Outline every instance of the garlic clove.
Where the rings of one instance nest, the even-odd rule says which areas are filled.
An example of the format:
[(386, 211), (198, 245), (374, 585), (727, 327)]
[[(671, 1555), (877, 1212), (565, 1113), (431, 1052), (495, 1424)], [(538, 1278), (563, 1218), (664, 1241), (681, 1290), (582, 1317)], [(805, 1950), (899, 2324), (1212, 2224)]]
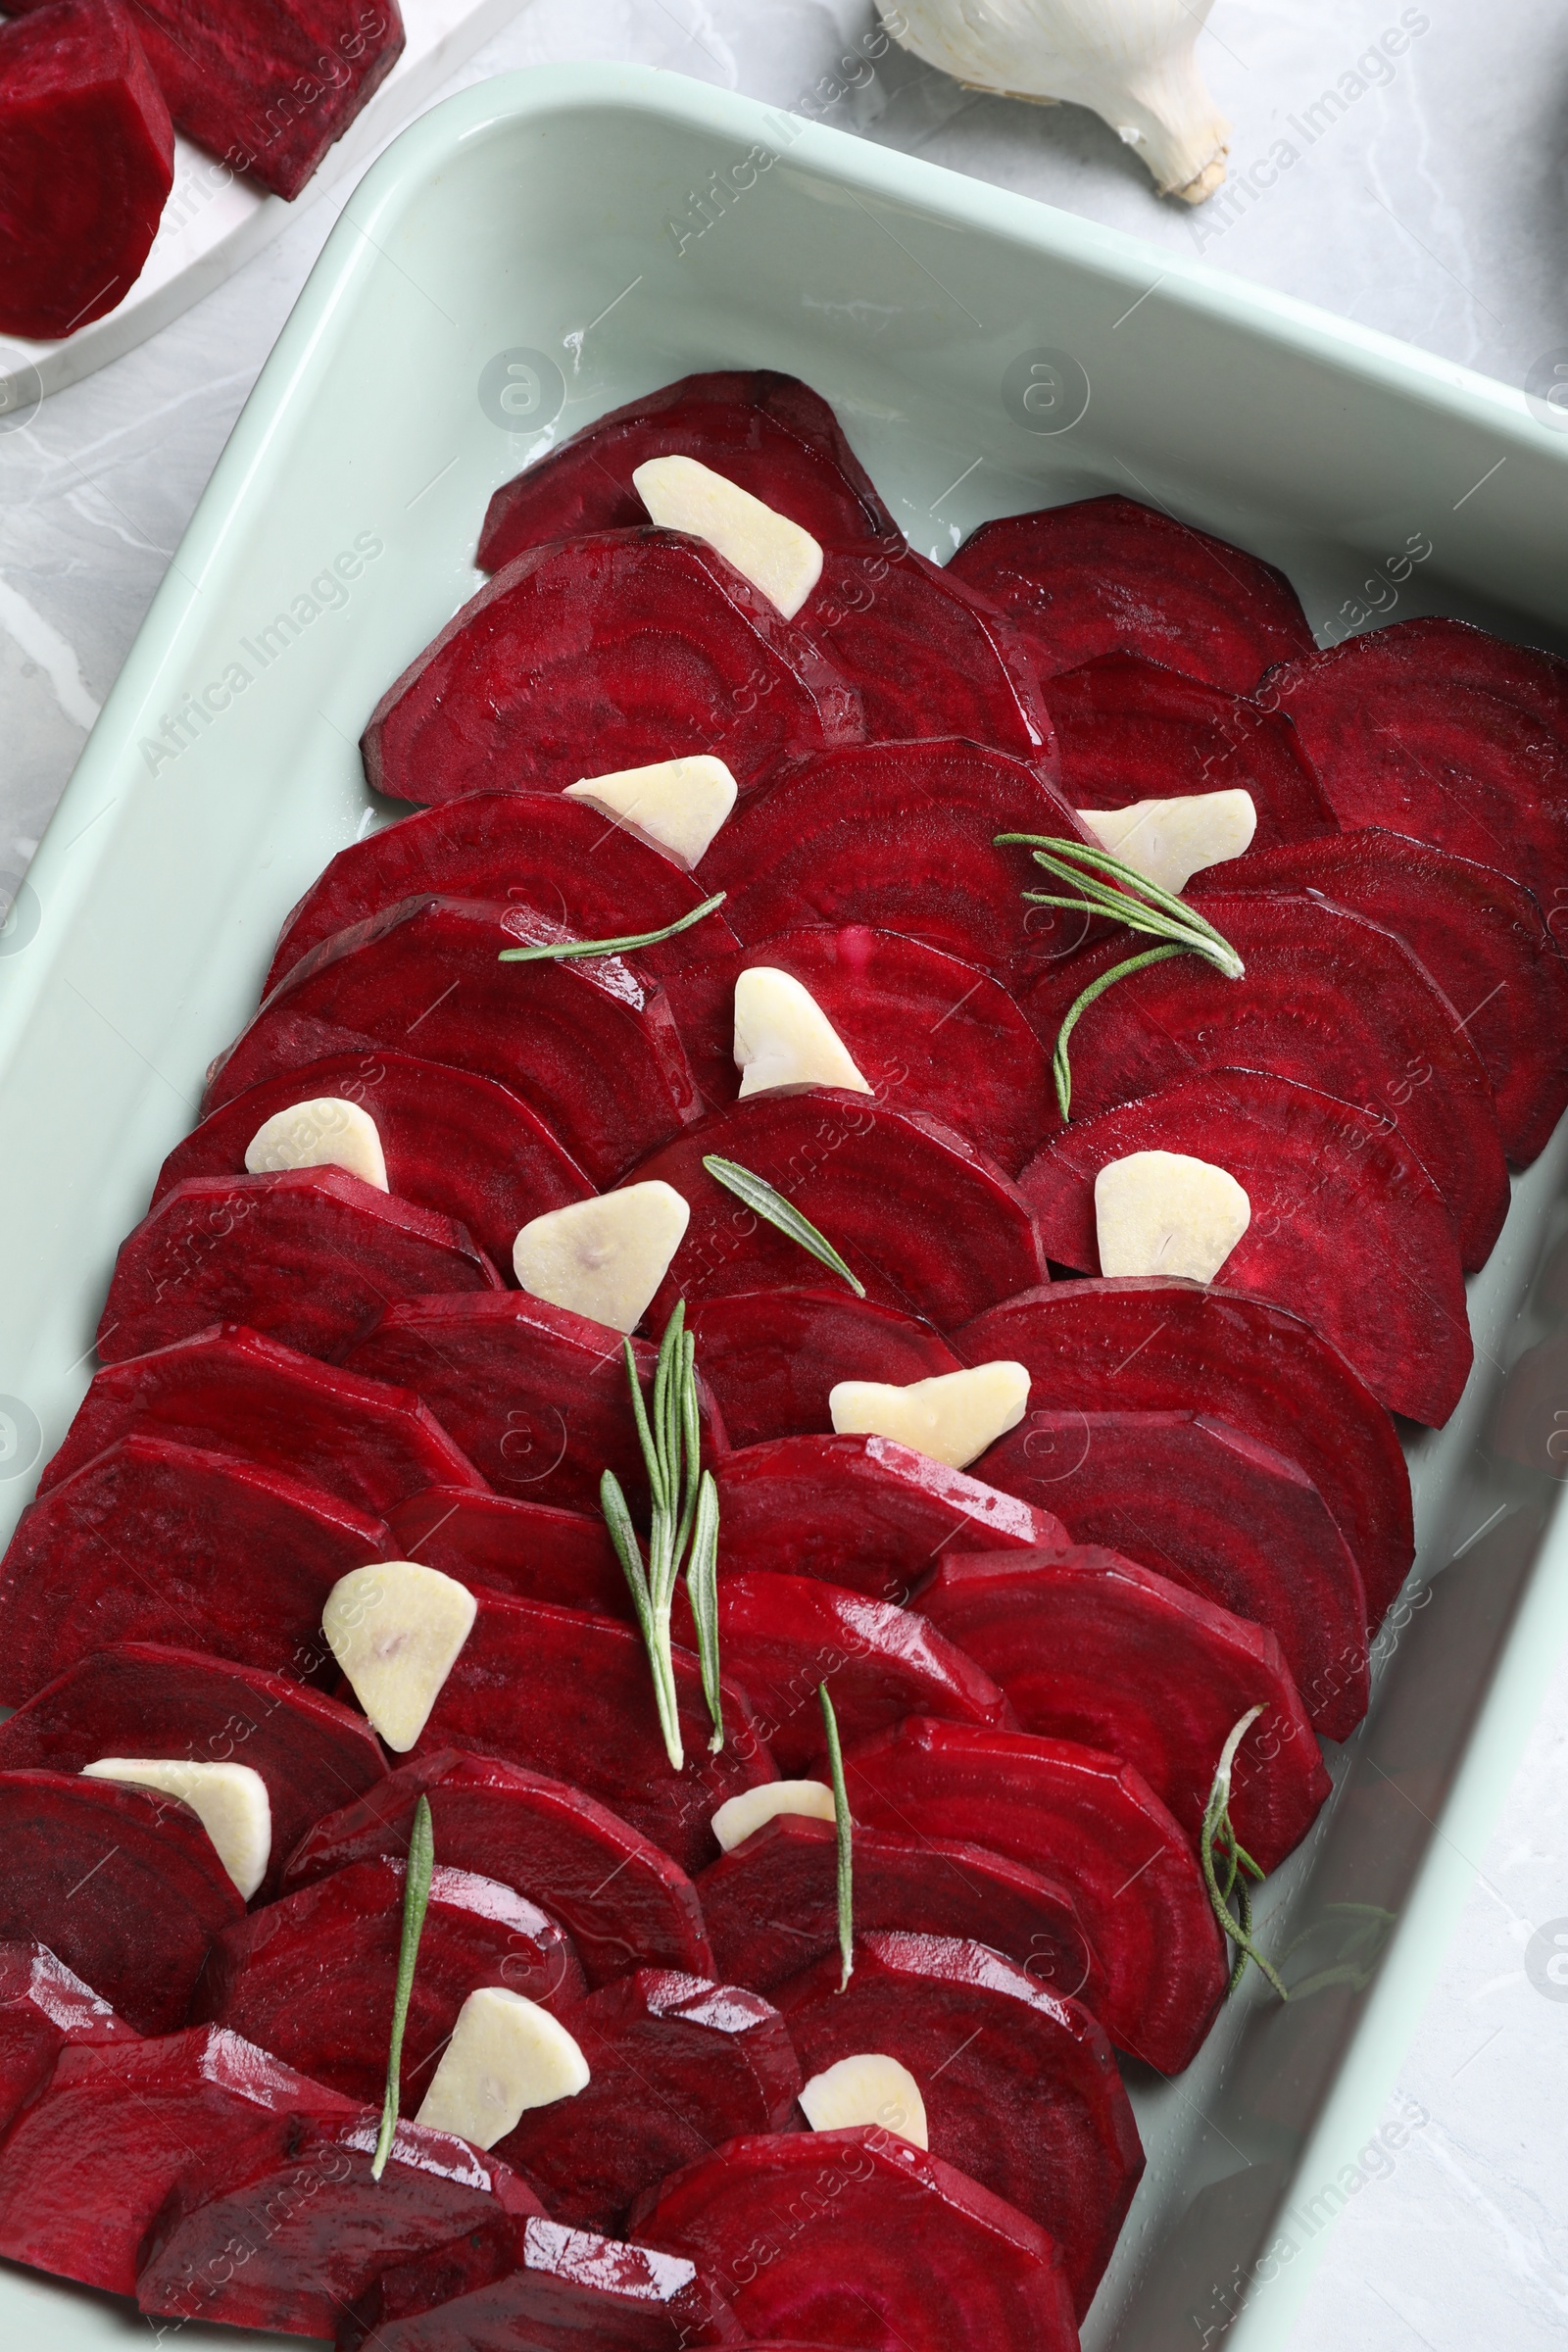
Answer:
[(474, 1622), (477, 1602), (465, 1586), (443, 1573), (414, 1561), (369, 1564), (338, 1578), (325, 1602), (321, 1623), (327, 1642), (368, 1719), (388, 1746), (401, 1754), (414, 1746)]
[(627, 1334), (636, 1328), (662, 1281), (686, 1232), (690, 1217), (689, 1201), (667, 1183), (654, 1179), (565, 1205), (532, 1219), (518, 1231), (514, 1247), (514, 1266), (518, 1285), (531, 1295)]
[(814, 1780), (795, 1780), (757, 1785), (724, 1801), (713, 1814), (710, 1827), (722, 1850), (733, 1850), (773, 1818), (786, 1813), (830, 1821), (836, 1818), (833, 1790), (828, 1785)]
[(297, 1103), (264, 1121), (246, 1149), (244, 1163), (248, 1173), (257, 1174), (326, 1165), (337, 1166), (385, 1193), (389, 1189), (383, 1150), (374, 1119), (359, 1104), (338, 1098), (317, 1098)]
[(929, 2148), (927, 2116), (920, 2088), (912, 2075), (896, 2058), (880, 2053), (864, 2053), (845, 2057), (808, 2080), (798, 2096), (812, 2131), (829, 2131), (879, 2126), (925, 2150)]
[(1023, 1363), (1002, 1359), (900, 1386), (862, 1381), (840, 1382), (829, 1393), (829, 1410), (834, 1432), (876, 1435), (910, 1447), (954, 1469), (964, 1469), (1024, 1417), (1031, 1380)]
[(1256, 831), (1256, 809), (1250, 794), (1242, 788), (1168, 799), (1149, 799), (1115, 810), (1078, 809), (1076, 814), (1109, 854), (1174, 895), (1180, 895), (1196, 872), (1243, 855), (1250, 846)]
[(834, 1027), (808, 989), (792, 975), (776, 967), (759, 966), (743, 970), (736, 980), (734, 1004), (734, 1060), (741, 1071), (740, 1100), (791, 1085), (818, 1085), (867, 1093), (872, 1091)]
[(1214, 1278), (1250, 1226), (1250, 1196), (1227, 1170), (1194, 1156), (1154, 1150), (1137, 1152), (1102, 1166), (1095, 1179), (1095, 1200), (1101, 1271), (1103, 1276), (1179, 1276), (1206, 1283)]
[(723, 760), (703, 753), (579, 780), (564, 788), (565, 796), (584, 801), (636, 829), (687, 866), (695, 868), (734, 808), (739, 787)]
[(787, 620), (795, 616), (820, 578), (823, 560), (821, 546), (801, 526), (695, 459), (673, 454), (646, 462), (634, 469), (632, 479), (653, 522), (704, 539), (770, 600)]
[(458, 2135), (486, 2150), (515, 2128), (524, 2113), (577, 2095), (590, 2082), (590, 2069), (578, 2042), (552, 2014), (527, 1997), (499, 1986), (483, 1986), (467, 1994), (416, 2119), (419, 2126)]
[(266, 1783), (253, 1768), (232, 1763), (108, 1756), (82, 1767), (83, 1776), (123, 1782), (176, 1797), (197, 1814), (226, 1873), (247, 1903), (258, 1890), (270, 1861), (272, 1832), (270, 1799)]

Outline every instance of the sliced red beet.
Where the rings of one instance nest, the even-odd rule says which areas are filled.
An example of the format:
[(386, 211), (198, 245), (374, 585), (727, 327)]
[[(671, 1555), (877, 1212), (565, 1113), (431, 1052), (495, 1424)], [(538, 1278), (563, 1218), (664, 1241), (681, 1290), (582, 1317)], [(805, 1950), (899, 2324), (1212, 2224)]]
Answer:
[(244, 1902), (196, 1814), (176, 1798), (125, 1784), (60, 1771), (21, 1770), (0, 1772), (0, 1940), (34, 1938), (44, 1943), (141, 2034), (167, 2034), (181, 2024), (215, 1937), (244, 1914)]
[(1392, 631), (1379, 630), (1380, 639), (1393, 636), (1400, 656), (1461, 685), (1486, 691), (1519, 707), (1558, 741), (1568, 745), (1568, 664), (1561, 657), (1500, 638), (1469, 623), (1448, 617), (1427, 616), (1396, 624)]
[(0, 2133), (47, 2086), (60, 2054), (68, 2047), (136, 2044), (142, 2037), (44, 1944), (29, 1940), (0, 1942)]
[(945, 1559), (919, 1596), (918, 1605), (937, 1627), (994, 1673), (1028, 1732), (1103, 1750), (1135, 1767), (1195, 1841), (1224, 1741), (1240, 1717), (1260, 1704), (1267, 1710), (1238, 1750), (1231, 1811), (1241, 1843), (1268, 1871), (1304, 1838), (1331, 1787), (1304, 1710), (1273, 1634), (1100, 1546), (1064, 1546), (1030, 1553), (972, 1554)]
[(637, 1158), (673, 1137), (698, 1108), (695, 1084), (663, 995), (618, 956), (503, 963), (498, 956), (520, 944), (571, 935), (508, 903), (431, 899), (403, 902), (321, 943), (302, 958), (213, 1072), (204, 1107), (210, 1110), (238, 1092), (337, 1053), (407, 1049), (492, 1080), (519, 1095), (595, 1184), (609, 1184)]
[(433, 1486), (484, 1493), (483, 1482), (458, 1446), (412, 1393), (344, 1372), (240, 1325), (217, 1325), (190, 1338), (98, 1370), (61, 1446), (39, 1477), (38, 1492), (46, 1492), (131, 1431), (234, 1456), (310, 1482), (375, 1516)]
[(914, 1715), (845, 1756), (846, 1785), (854, 1817), (869, 1827), (982, 1845), (1067, 1884), (1105, 1973), (1097, 2014), (1115, 2045), (1168, 2075), (1181, 2071), (1195, 2056), (1225, 1996), (1230, 1962), (1190, 1841), (1180, 1825), (1134, 1766), (1080, 1744)]
[(954, 1130), (917, 1112), (894, 1109), (866, 1096), (825, 1087), (763, 1093), (711, 1115), (637, 1166), (631, 1181), (663, 1180), (688, 1200), (692, 1212), (687, 1232), (650, 1309), (651, 1325), (659, 1325), (682, 1295), (692, 1301), (799, 1280), (815, 1266), (799, 1245), (747, 1208), (704, 1169), (704, 1157), (713, 1154), (739, 1164), (782, 1194), (840, 1251), (872, 1297), (948, 1329), (1012, 1291), (1047, 1278), (1032, 1214), (1018, 1188)]
[(1308, 1319), (1388, 1409), (1441, 1427), (1457, 1403), (1473, 1359), (1462, 1272), (1449, 1219), (1426, 1170), (1405, 1144), (1350, 1104), (1271, 1074), (1240, 1069), (1207, 1071), (1066, 1129), (1023, 1173), (1022, 1186), (1037, 1211), (1046, 1253), (1064, 1264), (1098, 1272), (1093, 1187), (1098, 1168), (1138, 1151), (1158, 1149), (1206, 1158), (1227, 1168), (1250, 1194), (1250, 1227), (1221, 1269), (1226, 1287), (1287, 1306)]
[(428, 806), (486, 789), (560, 790), (583, 778), (693, 754), (717, 755), (747, 787), (789, 746), (824, 746), (860, 740), (863, 728), (858, 698), (827, 658), (715, 550), (684, 534), (650, 527), (601, 532), (531, 549), (514, 559), (464, 607), (387, 691), (371, 715), (361, 744), (368, 782), (389, 796)]
[(386, 1525), (305, 1482), (222, 1455), (133, 1433), (119, 1441), (32, 1504), (23, 1515), (0, 1568), (0, 1698), (18, 1705), (95, 1651), (125, 1642), (199, 1648), (293, 1681), (322, 1683), (336, 1675), (320, 1630), (321, 1609), (335, 1581), (353, 1568), (392, 1556)]
[(878, 1102), (944, 1120), (1009, 1173), (1015, 1173), (1054, 1121), (1048, 1117), (1052, 1080), (1048, 1055), (1008, 992), (991, 974), (900, 933), (856, 926), (805, 928), (781, 933), (691, 965), (667, 981), (668, 998), (704, 1097), (715, 1107), (736, 1102), (741, 1077), (734, 1058), (734, 1003), (737, 978), (754, 967), (781, 968), (807, 988), (838, 1033)]
[(419, 1560), (467, 1584), (481, 1584), (501, 1592), (628, 1619), (633, 1614), (627, 1583), (602, 1518), (511, 1496), (457, 1488), (433, 1487), (392, 1511), (388, 1518), (400, 1557)]
[(160, 2038), (63, 2049), (45, 2092), (19, 2120), (0, 2146), (0, 2251), (9, 2259), (120, 2294), (134, 2294), (140, 2245), (170, 2191), (187, 2178), (257, 2157), (284, 2153), (306, 2128), (353, 2113), (347, 2101), (219, 2028), (201, 2027)]
[(712, 1855), (711, 1815), (732, 1794), (779, 1776), (745, 1699), (726, 1677), (722, 1689), (726, 1742), (716, 1755), (708, 1746), (711, 1728), (696, 1657), (676, 1647), (673, 1668), (685, 1766), (678, 1775), (671, 1767), (659, 1727), (649, 1657), (640, 1633), (587, 1613), (480, 1593), (476, 1623), (437, 1697), (418, 1745), (423, 1757), (450, 1747), (471, 1748), (566, 1782), (616, 1810), (691, 1874)]
[(893, 1441), (872, 1435), (798, 1436), (742, 1448), (715, 1462), (725, 1558), (750, 1570), (814, 1577), (880, 1600), (904, 1602), (944, 1551), (1021, 1549), (1065, 1540), (1065, 1531), (1054, 1517)]
[(675, 454), (694, 458), (783, 514), (823, 542), (880, 540), (902, 545), (898, 527), (851, 448), (828, 403), (798, 379), (769, 370), (694, 373), (642, 396), (586, 426), (497, 490), (490, 500), (476, 560), (481, 568), (494, 572), (530, 547), (554, 540), (644, 524), (647, 512), (631, 478), (636, 468), (652, 459)]
[(719, 1406), (731, 1445), (746, 1448), (763, 1440), (825, 1432), (830, 1426), (828, 1396), (834, 1384), (851, 1378), (902, 1385), (959, 1369), (959, 1358), (928, 1323), (869, 1299), (859, 1300), (840, 1283), (829, 1288), (770, 1289), (719, 1297), (699, 1302), (688, 1317), (704, 1375)]
[(1315, 1486), (1297, 1463), (1223, 1420), (1186, 1410), (1090, 1412), (1035, 1408), (975, 1466), (990, 1483), (1057, 1512), (1075, 1541), (1116, 1550), (1274, 1632), (1316, 1730), (1337, 1740), (1347, 1738), (1365, 1713), (1368, 1697), (1367, 1603), (1359, 1569)]
[(553, 2216), (578, 2229), (616, 2229), (634, 2198), (720, 2142), (741, 2134), (788, 2130), (803, 2080), (787, 2028), (772, 2005), (752, 1992), (680, 1974), (644, 1968), (564, 2010), (561, 2020), (580, 2047), (591, 2072), (586, 2087), (569, 2098), (528, 2112), (495, 2151), (537, 2184)]
[(376, 1788), (387, 1774), (381, 1748), (366, 1719), (333, 1699), (287, 1680), (203, 1653), (147, 1643), (123, 1643), (83, 1658), (0, 1725), (0, 1769), (43, 1768), (76, 1772), (103, 1757), (180, 1758), (199, 1763), (240, 1763), (256, 1771), (267, 1786), (271, 1817), (271, 1859), (260, 1892), (275, 1894), (285, 1861), (306, 1831), (328, 1809)]
[(846, 2058), (876, 2051), (899, 2059), (921, 2085), (932, 2153), (1036, 2221), (1059, 2242), (1078, 2316), (1087, 2310), (1144, 2168), (1144, 2151), (1105, 2033), (1088, 2011), (1042, 1988), (1022, 1968), (979, 1942), (873, 1931), (857, 1937), (853, 1979), (843, 1991), (837, 1953), (778, 1989), (777, 1999), (808, 2079)]
[(173, 134), (170, 115), (130, 15), (112, 0), (54, 0), (30, 22), (0, 26), (0, 333), (26, 338), (57, 338), (114, 309), (140, 275), (172, 182)]
[(101, 1363), (120, 1362), (194, 1337), (220, 1322), (240, 1323), (310, 1354), (330, 1357), (344, 1353), (370, 1327), (384, 1301), (431, 1292), (500, 1292), (501, 1278), (462, 1226), (435, 1212), (396, 1199), (339, 1169), (316, 1167), (256, 1176), (189, 1177), (167, 1194), (122, 1245), (96, 1340)]
[(1060, 750), (1059, 789), (1076, 808), (1114, 809), (1142, 801), (1241, 789), (1251, 795), (1257, 817), (1254, 849), (1334, 834), (1338, 823), (1287, 716), (1156, 662), (1127, 653), (1108, 653), (1051, 679), (1050, 704)]
[[(351, 2098), (376, 2105), (383, 2091), (403, 1927), (405, 1861), (385, 1856), (353, 1862), (248, 1915), (217, 1940), (198, 1990), (196, 2010)], [(401, 2075), (403, 2112), (415, 2116), (467, 1994), (485, 1985), (502, 1986), (563, 2014), (586, 1990), (583, 1972), (565, 1929), (512, 1887), (444, 1863), (438, 1849), (408, 2012)]]
[(736, 2139), (675, 2175), (640, 2207), (635, 2225), (637, 2239), (695, 2261), (729, 2297), (750, 2338), (771, 2335), (866, 2352), (954, 2352), (956, 2346), (986, 2347), (986, 2352), (1076, 2352), (1078, 2338), (1060, 2248), (1045, 2230), (961, 2173), (877, 2126), (865, 2130)]
[(977, 529), (951, 560), (956, 575), (993, 598), (1007, 611), (1051, 674), (1112, 652), (1136, 654), (1238, 694), (1248, 693), (1272, 664), (1313, 652), (1313, 637), (1295, 591), (1280, 570), (1232, 545), (1126, 496), (1110, 494), (988, 522)]
[(694, 1887), (679, 1866), (627, 1822), (582, 1790), (497, 1759), (445, 1750), (409, 1761), (359, 1799), (323, 1816), (302, 1839), (288, 1863), (285, 1882), (293, 1887), (364, 1859), (406, 1855), (418, 1795), (429, 1798), (436, 1851), (451, 1867), (496, 1880), (549, 1908), (568, 1930), (590, 1984), (599, 1984), (640, 1966), (710, 1975), (712, 1959)]
[(1219, 1417), (1298, 1461), (1322, 1494), (1362, 1572), (1371, 1625), (1379, 1622), (1408, 1572), (1414, 1549), (1409, 1475), (1394, 1424), (1341, 1355), (1295, 1312), (1218, 1286), (1154, 1277), (1082, 1280), (1042, 1288), (989, 1310), (954, 1338), (960, 1356), (974, 1364), (1001, 1359), (1023, 1361), (1031, 1376), (1031, 1402), (1039, 1408), (1142, 1411), (1188, 1407)]
[(390, 1193), (463, 1224), (497, 1265), (508, 1265), (517, 1230), (534, 1216), (588, 1197), (595, 1188), (535, 1110), (493, 1078), (391, 1051), (370, 1054), (349, 1053), (284, 1068), (218, 1103), (163, 1163), (153, 1201), (186, 1177), (240, 1174), (250, 1143), (266, 1120), (302, 1102), (330, 1098), (356, 1103), (372, 1118), (381, 1141)]

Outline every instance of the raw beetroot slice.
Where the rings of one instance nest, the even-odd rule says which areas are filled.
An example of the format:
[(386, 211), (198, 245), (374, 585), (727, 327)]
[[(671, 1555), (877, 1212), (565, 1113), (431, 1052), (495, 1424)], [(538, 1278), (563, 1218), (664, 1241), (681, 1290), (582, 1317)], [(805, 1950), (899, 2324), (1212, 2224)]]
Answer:
[(1308, 1319), (1388, 1409), (1441, 1427), (1454, 1408), (1469, 1373), (1472, 1349), (1462, 1273), (1448, 1214), (1414, 1153), (1352, 1105), (1268, 1073), (1236, 1069), (1207, 1071), (1066, 1129), (1023, 1173), (1023, 1188), (1036, 1208), (1047, 1254), (1092, 1274), (1099, 1269), (1092, 1187), (1098, 1168), (1141, 1150), (1161, 1150), (1203, 1157), (1228, 1169), (1250, 1194), (1250, 1227), (1221, 1269), (1226, 1287), (1285, 1305)]
[(388, 1514), (399, 1557), (420, 1560), (467, 1584), (481, 1584), (501, 1592), (628, 1619), (633, 1615), (628, 1587), (602, 1517), (511, 1496), (459, 1488), (432, 1487)]
[(868, 1299), (858, 1299), (839, 1283), (830, 1288), (769, 1289), (715, 1298), (698, 1303), (688, 1315), (704, 1375), (719, 1406), (731, 1445), (740, 1449), (763, 1440), (825, 1432), (830, 1425), (828, 1397), (833, 1385), (850, 1378), (902, 1385), (959, 1369), (959, 1358), (928, 1323)]
[(113, 0), (52, 0), (31, 22), (0, 25), (0, 333), (28, 338), (57, 338), (114, 309), (140, 275), (172, 182), (173, 135), (169, 112), (130, 16)]
[(605, 532), (532, 549), (513, 561), (459, 612), (383, 695), (361, 739), (366, 778), (379, 792), (427, 806), (498, 786), (556, 791), (586, 777), (693, 754), (718, 755), (745, 788), (787, 747), (857, 742), (863, 732), (858, 698), (824, 655), (713, 549), (681, 533), (646, 528)]
[(551, 1909), (571, 1935), (590, 1984), (603, 1984), (639, 1965), (710, 1975), (713, 1964), (694, 1887), (678, 1865), (620, 1817), (578, 1788), (514, 1765), (450, 1749), (409, 1761), (361, 1798), (320, 1819), (295, 1849), (285, 1875), (289, 1886), (303, 1885), (354, 1861), (406, 1854), (417, 1796), (429, 1799), (436, 1851), (450, 1867), (500, 1882)]
[(917, 1602), (935, 1625), (997, 1675), (1028, 1731), (1113, 1753), (1136, 1769), (1196, 1841), (1220, 1751), (1235, 1722), (1256, 1705), (1266, 1709), (1238, 1751), (1231, 1814), (1242, 1843), (1267, 1871), (1303, 1838), (1331, 1788), (1319, 1749), (1273, 1634), (1101, 1547), (1065, 1545), (1030, 1553), (968, 1554), (943, 1560)]
[(1076, 2352), (1077, 2332), (1060, 2249), (1045, 2230), (941, 2160), (876, 2126), (865, 2130), (736, 2139), (672, 2177), (639, 2208), (634, 2232), (641, 2241), (693, 2259), (727, 2293), (747, 2333), (867, 2352), (954, 2352), (955, 2346), (984, 2346), (987, 2352)]
[(951, 560), (956, 575), (1003, 605), (1051, 674), (1111, 652), (1135, 653), (1240, 695), (1248, 693), (1271, 665), (1313, 651), (1313, 637), (1293, 587), (1276, 567), (1142, 503), (1114, 493), (989, 522), (978, 528)]
[(1185, 1407), (1218, 1416), (1298, 1461), (1322, 1494), (1362, 1573), (1371, 1625), (1381, 1620), (1409, 1569), (1415, 1551), (1409, 1475), (1393, 1421), (1339, 1353), (1295, 1312), (1225, 1288), (1166, 1277), (1079, 1280), (1026, 1293), (985, 1313), (954, 1338), (958, 1352), (970, 1364), (1004, 1359), (1023, 1361), (1031, 1376), (1031, 1402), (1039, 1408), (1140, 1411)]
[(631, 479), (637, 466), (657, 457), (692, 456), (797, 522), (822, 542), (880, 540), (902, 545), (898, 527), (852, 450), (829, 405), (800, 380), (767, 369), (692, 374), (640, 397), (584, 427), (492, 494), (476, 559), (481, 568), (494, 572), (531, 546), (588, 533), (644, 524), (647, 511)]
[(0, 1942), (0, 2133), (5, 2132), (24, 2108), (47, 2086), (61, 2053), (69, 2047), (135, 2043), (142, 2037), (44, 1944), (25, 1940)]

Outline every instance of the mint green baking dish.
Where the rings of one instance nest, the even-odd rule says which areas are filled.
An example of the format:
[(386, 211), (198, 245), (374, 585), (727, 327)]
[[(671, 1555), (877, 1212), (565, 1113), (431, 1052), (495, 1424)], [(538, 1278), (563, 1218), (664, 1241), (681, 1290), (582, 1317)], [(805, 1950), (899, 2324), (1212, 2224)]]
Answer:
[[(985, 516), (1112, 487), (1153, 500), (1284, 564), (1325, 638), (1394, 613), (1447, 611), (1547, 646), (1568, 633), (1568, 443), (1500, 385), (1110, 231), (700, 84), (646, 71), (583, 66), (518, 74), (467, 91), (415, 124), (369, 173), (337, 225), (237, 425), (0, 937), (0, 1527), (6, 1534), (86, 1385), (94, 1327), (118, 1242), (142, 1211), (160, 1158), (193, 1119), (205, 1065), (248, 1015), (281, 916), (329, 856), (383, 815), (363, 785), (355, 739), (385, 684), (477, 584), (470, 558), (487, 494), (529, 455), (632, 394), (698, 367), (763, 365), (799, 373), (828, 397), (914, 543), (941, 558)], [(1264, 1938), (1298, 1987), (1288, 2008), (1244, 1991), (1185, 2078), (1133, 2083), (1150, 2168), (1084, 2336), (1089, 2347), (1281, 2346), (1353, 2158), (1380, 2111), (1568, 1623), (1568, 1545), (1550, 1521), (1551, 1482), (1491, 1459), (1484, 1442), (1510, 1352), (1541, 1332), (1531, 1286), (1562, 1224), (1563, 1135), (1519, 1182), (1504, 1238), (1471, 1292), (1478, 1370), (1449, 1429), (1412, 1440), (1420, 1560), (1381, 1642), (1373, 1717), (1335, 1761), (1336, 1795), (1311, 1839), (1263, 1894)], [(127, 2311), (65, 2285), (0, 2268), (0, 2334), (19, 2347), (86, 2352), (140, 2332)], [(234, 2344), (231, 2331), (185, 2330), (187, 2341)]]

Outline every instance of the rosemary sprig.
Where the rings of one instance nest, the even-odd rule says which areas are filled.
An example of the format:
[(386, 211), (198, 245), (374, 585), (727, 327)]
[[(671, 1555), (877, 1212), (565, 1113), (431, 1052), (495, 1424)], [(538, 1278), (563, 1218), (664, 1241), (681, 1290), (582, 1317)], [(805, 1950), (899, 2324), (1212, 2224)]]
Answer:
[(1112, 967), (1082, 992), (1063, 1018), (1055, 1041), (1053, 1067), (1058, 1104), (1063, 1120), (1070, 1116), (1071, 1085), (1068, 1040), (1082, 1013), (1116, 981), (1180, 954), (1200, 955), (1229, 979), (1244, 976), (1244, 961), (1220, 932), (1189, 905), (1104, 850), (1064, 837), (1002, 834), (994, 837), (995, 846), (1028, 846), (1036, 862), (1079, 895), (1069, 898), (1047, 892), (1023, 891), (1025, 902), (1077, 912), (1087, 908), (1162, 943)]
[(674, 921), (659, 929), (633, 935), (588, 941), (576, 940), (532, 944), (498, 953), (499, 961), (523, 961), (619, 955), (654, 946), (686, 931), (721, 906), (727, 893), (720, 891)]
[(841, 1959), (841, 1992), (847, 1988), (854, 1971), (853, 1886), (853, 1829), (843, 1766), (841, 1744), (834, 1706), (825, 1680), (818, 1685), (818, 1697), (822, 1712), (834, 1803), (837, 1842), (837, 1893), (838, 1931)]
[[(1232, 1729), (1222, 1750), (1201, 1824), (1200, 1843), (1200, 1866), (1212, 1908), (1223, 1933), (1238, 1949), (1227, 1990), (1233, 1993), (1241, 1983), (1250, 1959), (1258, 1967), (1283, 2001), (1291, 1997), (1282, 1978), (1252, 1940), (1250, 1878), (1260, 1881), (1265, 1873), (1238, 1842), (1228, 1814), (1234, 1755), (1247, 1732), (1266, 1708), (1259, 1704), (1242, 1717)], [(1217, 1848), (1223, 1861), (1223, 1884), (1215, 1860)]]
[(382, 2115), (371, 2170), (372, 2180), (379, 2181), (391, 2151), (399, 2116), (401, 2063), (405, 2030), (433, 1873), (433, 1825), (427, 1796), (420, 1794), (415, 1810), (405, 1880), (402, 1932)]
[(840, 1277), (859, 1298), (866, 1296), (865, 1289), (837, 1250), (808, 1219), (772, 1186), (742, 1164), (709, 1153), (703, 1159), (704, 1170), (754, 1211)]

